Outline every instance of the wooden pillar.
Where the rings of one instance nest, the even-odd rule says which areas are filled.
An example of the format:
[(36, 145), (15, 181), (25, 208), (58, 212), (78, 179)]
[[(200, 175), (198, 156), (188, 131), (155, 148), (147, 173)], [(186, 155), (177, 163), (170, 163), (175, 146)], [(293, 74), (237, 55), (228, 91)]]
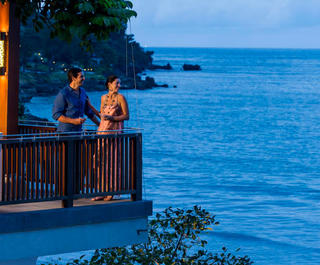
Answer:
[(6, 75), (0, 75), (0, 130), (4, 135), (9, 134), (14, 134), (18, 133), (18, 103), (19, 81), (19, 56), (20, 34), (20, 25), (19, 20), (15, 17), (14, 12), (14, 5), (10, 3), (6, 2), (3, 4), (0, 3), (0, 32), (6, 32), (8, 33), (6, 69)]

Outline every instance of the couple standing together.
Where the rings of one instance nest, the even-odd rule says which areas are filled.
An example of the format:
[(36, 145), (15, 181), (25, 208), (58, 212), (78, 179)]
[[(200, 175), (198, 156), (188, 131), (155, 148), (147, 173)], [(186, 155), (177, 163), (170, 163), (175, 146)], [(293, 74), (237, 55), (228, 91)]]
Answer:
[[(118, 93), (120, 86), (120, 81), (118, 77), (113, 75), (109, 76), (106, 81), (105, 86), (109, 93), (102, 95), (101, 100), (100, 113), (92, 106), (86, 93), (82, 86), (85, 79), (83, 72), (80, 68), (71, 68), (68, 72), (69, 85), (63, 88), (58, 94), (55, 99), (52, 113), (54, 119), (59, 121), (57, 132), (77, 132), (82, 131), (82, 125), (85, 121), (84, 115), (88, 116), (98, 126), (98, 131), (102, 131), (115, 130), (120, 130), (123, 128), (124, 120), (129, 120), (129, 114), (128, 105), (124, 96)], [(112, 199), (112, 196), (108, 196), (104, 197), (97, 197), (92, 200), (108, 200)], [(101, 119), (100, 123), (97, 117)]]
[[(98, 127), (99, 125), (98, 131), (115, 130), (123, 128), (123, 121), (129, 119), (129, 114), (128, 105), (124, 96), (118, 93), (120, 86), (120, 81), (118, 77), (113, 75), (109, 76), (105, 84), (106, 89), (108, 89), (108, 93), (102, 96), (101, 99), (100, 113), (92, 106), (86, 93), (82, 86), (85, 79), (83, 72), (80, 68), (71, 68), (68, 72), (69, 85), (63, 88), (58, 94), (55, 99), (52, 113), (55, 120), (59, 121), (57, 132), (77, 132), (82, 130), (82, 125), (86, 119), (84, 115), (88, 116)], [(102, 120), (98, 121), (97, 116)]]

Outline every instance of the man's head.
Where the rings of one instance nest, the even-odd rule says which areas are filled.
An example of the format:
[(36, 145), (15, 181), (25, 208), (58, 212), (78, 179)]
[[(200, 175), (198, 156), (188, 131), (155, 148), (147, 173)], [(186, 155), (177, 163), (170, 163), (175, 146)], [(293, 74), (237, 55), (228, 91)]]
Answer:
[(68, 72), (68, 79), (71, 86), (72, 83), (72, 87), (78, 88), (79, 87), (83, 84), (83, 82), (85, 79), (83, 74), (82, 69), (78, 68), (71, 68)]

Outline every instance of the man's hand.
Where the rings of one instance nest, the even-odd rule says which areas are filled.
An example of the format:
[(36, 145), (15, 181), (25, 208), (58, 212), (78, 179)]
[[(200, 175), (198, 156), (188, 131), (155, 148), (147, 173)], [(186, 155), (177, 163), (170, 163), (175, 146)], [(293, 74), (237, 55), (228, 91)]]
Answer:
[(70, 118), (63, 115), (61, 115), (58, 119), (58, 121), (65, 123), (67, 123), (75, 125), (79, 125), (83, 124), (86, 120), (86, 118)]
[(73, 124), (75, 125), (79, 125), (83, 124), (86, 120), (86, 118), (77, 118), (73, 119)]

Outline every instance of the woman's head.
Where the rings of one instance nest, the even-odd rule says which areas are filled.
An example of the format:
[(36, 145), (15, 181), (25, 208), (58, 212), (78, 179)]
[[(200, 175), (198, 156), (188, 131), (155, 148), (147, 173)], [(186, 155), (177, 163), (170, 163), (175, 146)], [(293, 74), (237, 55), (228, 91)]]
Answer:
[(113, 93), (117, 93), (120, 87), (120, 80), (117, 76), (113, 75), (110, 75), (107, 79), (106, 83), (105, 84), (106, 88), (110, 91), (109, 92)]

